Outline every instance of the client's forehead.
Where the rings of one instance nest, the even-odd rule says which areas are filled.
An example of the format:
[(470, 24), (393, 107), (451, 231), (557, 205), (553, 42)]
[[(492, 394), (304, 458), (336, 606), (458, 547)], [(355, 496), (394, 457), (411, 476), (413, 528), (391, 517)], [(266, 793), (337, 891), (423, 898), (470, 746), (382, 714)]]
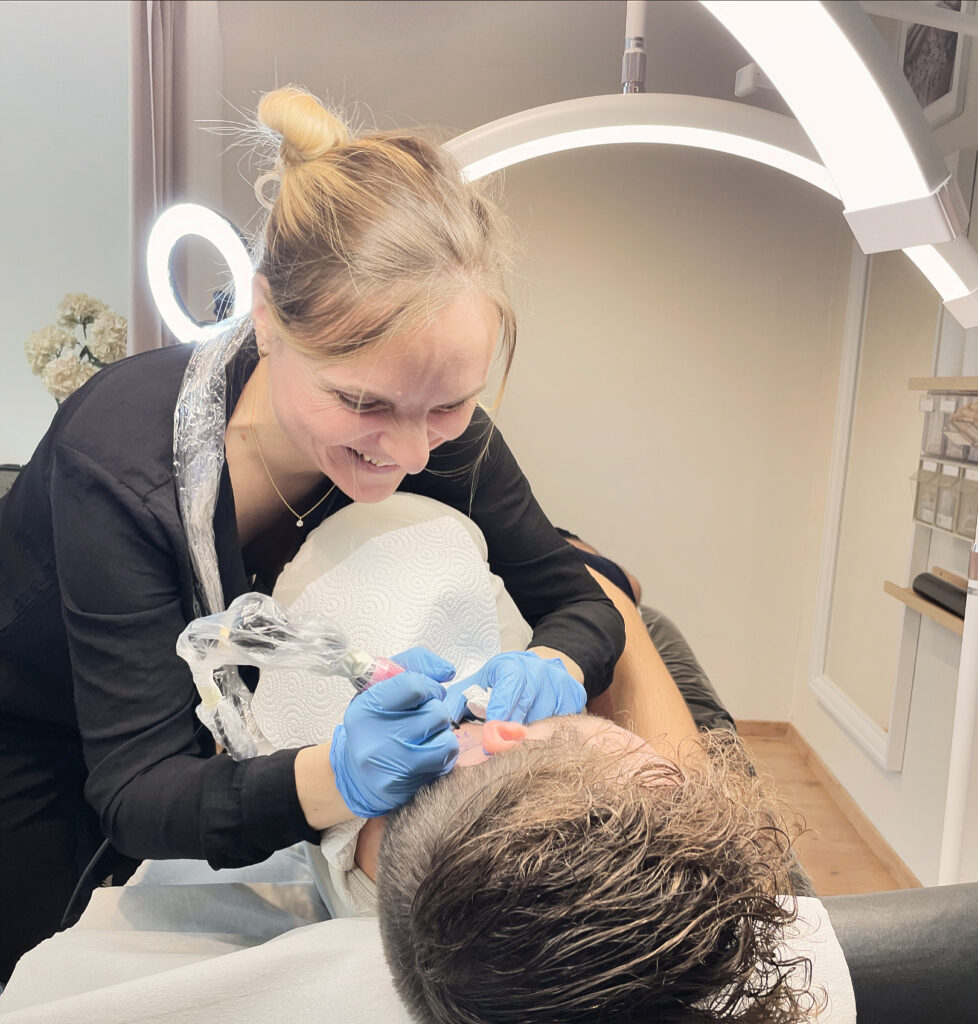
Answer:
[(601, 735), (613, 735), (629, 742), (643, 742), (636, 734), (601, 716), (582, 713), (580, 714), (556, 716), (531, 723), (527, 727), (530, 738), (546, 738), (558, 731), (573, 730), (585, 738)]
[[(578, 735), (583, 742), (596, 745), (615, 753), (641, 752), (644, 756), (655, 752), (652, 747), (634, 733), (598, 716), (581, 714), (557, 716), (537, 721), (526, 726), (526, 742), (542, 742), (557, 736)], [(467, 767), (481, 762), (491, 756), (484, 748), (482, 742), (483, 722), (465, 722), (457, 732), (460, 744), (460, 755), (457, 763), (459, 767)]]
[(609, 719), (586, 714), (559, 716), (542, 720), (528, 726), (528, 739), (547, 739), (552, 736), (575, 732), (587, 743), (595, 745), (612, 752), (640, 752), (646, 755), (655, 752), (651, 745), (633, 732), (618, 725)]

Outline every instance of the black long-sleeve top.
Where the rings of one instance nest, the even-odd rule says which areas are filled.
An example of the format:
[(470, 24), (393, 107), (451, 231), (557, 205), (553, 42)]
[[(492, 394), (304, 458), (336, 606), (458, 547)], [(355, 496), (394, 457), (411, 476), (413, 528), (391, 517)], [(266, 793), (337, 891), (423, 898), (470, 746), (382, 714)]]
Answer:
[[(301, 839), (316, 840), (301, 811), (294, 782), (294, 749), (239, 762), (215, 753), (209, 734), (195, 735), (197, 695), (188, 666), (175, 654), (175, 640), (194, 615), (191, 558), (179, 514), (173, 470), (173, 411), (192, 347), (177, 346), (130, 358), (104, 369), (62, 405), (32, 459), (0, 504), (0, 719), (79, 733), (87, 769), (85, 797), (98, 813), (103, 831), (122, 852), (137, 858), (203, 857), (215, 868), (253, 863)], [(499, 432), (479, 410), (465, 434), (433, 451), (426, 471), (406, 478), (399, 489), (433, 497), (468, 514), (486, 534), (490, 562), (534, 631), (533, 642), (563, 651), (581, 666), (591, 696), (606, 688), (624, 643), (622, 619), (547, 520)], [(225, 465), (213, 521), (224, 602), (262, 585), (262, 559), (239, 546), (231, 482)], [(278, 535), (286, 541), (276, 566), (292, 558), (308, 531), (351, 500), (337, 491), (298, 531), (290, 518)], [(258, 357), (253, 343), (244, 345), (228, 370), (227, 415), (232, 411)]]

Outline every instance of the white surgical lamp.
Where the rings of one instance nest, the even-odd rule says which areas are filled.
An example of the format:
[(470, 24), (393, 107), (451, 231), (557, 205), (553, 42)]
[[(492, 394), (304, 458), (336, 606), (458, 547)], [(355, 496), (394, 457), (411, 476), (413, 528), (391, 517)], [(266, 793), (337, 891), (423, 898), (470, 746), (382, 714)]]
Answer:
[(758, 63), (798, 119), (835, 182), (844, 204), (844, 215), (862, 249), (869, 253), (953, 240), (967, 225), (967, 210), (899, 64), (858, 4), (852, 2), (804, 0), (759, 3), (754, 0), (702, 0), (704, 6), (728, 29)]
[(171, 254), (178, 241), (189, 235), (201, 237), (215, 246), (226, 262), (231, 272), (234, 299), (231, 317), (246, 316), (251, 310), (253, 268), (246, 247), (231, 223), (212, 210), (197, 204), (178, 204), (166, 210), (157, 220), (151, 232), (147, 247), (147, 266), (150, 289), (163, 321), (178, 340), (183, 342), (205, 340), (224, 329), (224, 322), (200, 324), (189, 316), (178, 294), (172, 277)]
[(800, 125), (793, 119), (748, 105), (696, 96), (645, 93), (625, 95), (610, 94), (558, 102), (505, 117), (461, 135), (444, 146), (463, 164), (463, 172), (471, 181), (517, 163), (545, 155), (588, 146), (633, 143), (671, 144), (715, 150), (759, 161), (796, 176), (837, 197), (839, 193)]

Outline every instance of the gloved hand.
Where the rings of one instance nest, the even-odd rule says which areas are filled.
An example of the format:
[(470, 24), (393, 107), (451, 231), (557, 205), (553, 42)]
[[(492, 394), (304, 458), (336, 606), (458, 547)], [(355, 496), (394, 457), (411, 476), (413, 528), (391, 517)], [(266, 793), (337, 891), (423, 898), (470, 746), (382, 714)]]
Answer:
[(475, 684), (491, 690), (486, 716), (487, 720), (509, 720), (527, 723), (558, 715), (581, 713), (587, 700), (585, 688), (569, 674), (559, 658), (545, 659), (532, 652), (503, 652), (493, 657), (476, 673), (451, 685), (447, 690), (445, 704), (453, 720), (460, 722), (467, 712), (463, 691)]
[(330, 752), (330, 761), (341, 797), (353, 813), (363, 817), (376, 817), (404, 804), (420, 787), (450, 770), (458, 755), (459, 747), (444, 701), (445, 687), (427, 676), (411, 670), (375, 684), (352, 700), (345, 711), (343, 723), (334, 730)]
[(424, 675), (440, 683), (445, 683), (453, 679), (456, 670), (453, 664), (423, 646), (416, 646), (392, 657), (391, 660), (400, 665), (407, 671)]

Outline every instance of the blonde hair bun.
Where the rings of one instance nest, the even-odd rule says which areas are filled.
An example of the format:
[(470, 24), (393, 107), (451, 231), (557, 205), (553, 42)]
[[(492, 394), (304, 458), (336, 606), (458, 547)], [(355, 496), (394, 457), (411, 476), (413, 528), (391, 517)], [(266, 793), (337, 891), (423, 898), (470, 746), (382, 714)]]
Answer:
[(344, 123), (324, 107), (310, 92), (290, 84), (263, 95), (257, 109), (258, 122), (281, 136), (280, 158), (285, 167), (293, 166), (318, 159), (334, 147), (351, 142), (352, 135)]

